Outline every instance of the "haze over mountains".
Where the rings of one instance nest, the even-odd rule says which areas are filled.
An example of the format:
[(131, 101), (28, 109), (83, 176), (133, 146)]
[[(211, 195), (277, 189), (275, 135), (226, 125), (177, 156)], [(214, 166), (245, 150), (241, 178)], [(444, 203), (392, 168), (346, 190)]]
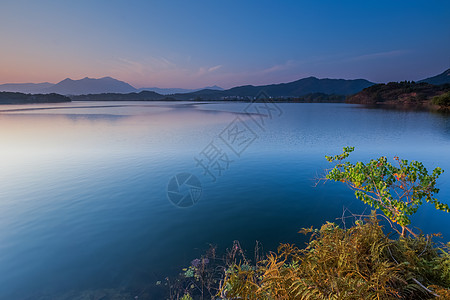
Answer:
[(165, 88), (154, 87), (152, 88), (142, 88), (138, 89), (125, 82), (109, 77), (105, 77), (97, 79), (85, 77), (85, 78), (78, 80), (74, 80), (67, 78), (56, 84), (46, 82), (44, 83), (24, 83), (2, 84), (0, 86), (0, 91), (9, 92), (16, 92), (38, 94), (44, 94), (55, 93), (63, 95), (77, 95), (90, 94), (113, 93), (120, 93), (124, 94), (128, 93), (146, 91), (153, 91), (159, 94), (164, 95), (179, 93), (189, 93), (204, 89), (219, 90), (223, 90), (221, 87), (215, 86), (198, 89)]
[[(105, 94), (114, 94), (116, 98), (127, 98), (119, 94), (129, 95), (135, 98), (138, 93), (140, 97), (153, 95), (149, 100), (158, 99), (164, 99), (164, 95), (170, 95), (171, 99), (184, 100), (201, 99), (210, 100), (233, 99), (241, 97), (254, 97), (262, 90), (272, 97), (298, 97), (313, 93), (321, 93), (331, 95), (350, 95), (355, 94), (366, 88), (376, 84), (364, 79), (349, 80), (341, 79), (319, 79), (315, 77), (309, 77), (288, 83), (274, 84), (259, 86), (247, 85), (235, 87), (225, 90), (217, 86), (214, 86), (195, 90), (175, 88), (171, 89), (151, 88), (144, 88), (138, 89), (125, 82), (110, 77), (106, 77), (95, 79), (87, 77), (79, 80), (74, 80), (67, 78), (56, 84), (48, 83), (27, 83), (5, 84), (0, 84), (0, 91), (11, 92), (18, 92), (36, 94), (45, 94), (54, 93), (73, 96), (82, 95)], [(441, 84), (450, 83), (450, 68), (439, 75), (424, 79), (418, 82), (427, 82), (433, 84)]]
[(40, 94), (54, 93), (72, 96), (94, 94), (103, 94), (107, 93), (120, 94), (138, 93), (144, 91), (150, 91), (162, 95), (175, 95), (179, 98), (208, 97), (215, 99), (223, 97), (242, 97), (255, 96), (259, 91), (263, 89), (272, 96), (277, 97), (292, 97), (317, 92), (329, 94), (339, 94), (343, 95), (355, 93), (366, 87), (375, 84), (363, 79), (352, 80), (336, 79), (319, 79), (314, 77), (310, 77), (287, 83), (258, 86), (249, 85), (236, 87), (226, 90), (216, 86), (208, 87), (201, 89), (177, 89), (145, 88), (137, 89), (125, 82), (109, 77), (94, 79), (88, 77), (78, 80), (74, 80), (67, 78), (56, 84), (46, 83), (35, 84), (31, 83), (17, 84), (6, 84), (0, 85), (0, 91)]
[(292, 82), (287, 83), (258, 86), (249, 85), (236, 87), (230, 89), (224, 90), (203, 89), (198, 91), (187, 93), (178, 93), (164, 96), (155, 92), (145, 91), (138, 93), (135, 92), (126, 94), (114, 93), (71, 96), (73, 100), (162, 100), (243, 100), (247, 98), (255, 97), (263, 90), (269, 97), (282, 98), (294, 98), (311, 94), (319, 93), (325, 95), (348, 95), (356, 93), (367, 87), (375, 84), (363, 79), (352, 80), (336, 79), (320, 79), (313, 77), (309, 77)]
[(69, 78), (65, 79), (62, 81), (47, 89), (46, 92), (55, 93), (66, 95), (92, 94), (96, 94), (109, 92), (116, 93), (128, 93), (136, 91), (134, 87), (125, 82), (114, 79), (110, 77), (105, 77), (98, 79), (94, 79), (86, 77), (80, 80), (73, 80)]
[(52, 87), (54, 84), (46, 82), (44, 83), (17, 83), (1, 84), (0, 87), (0, 92), (14, 92), (29, 93), (34, 94), (41, 93), (48, 88)]

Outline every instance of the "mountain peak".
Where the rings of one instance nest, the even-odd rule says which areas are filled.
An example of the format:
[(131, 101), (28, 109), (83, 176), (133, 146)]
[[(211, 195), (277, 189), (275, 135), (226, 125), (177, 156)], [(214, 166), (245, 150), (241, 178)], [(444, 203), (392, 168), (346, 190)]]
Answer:
[(215, 85), (211, 86), (208, 86), (203, 89), (221, 90), (224, 90), (222, 87)]
[(50, 93), (57, 93), (65, 95), (97, 94), (104, 93), (129, 93), (134, 92), (137, 90), (127, 83), (110, 77), (105, 77), (97, 79), (93, 78), (86, 77), (78, 80), (73, 80), (69, 78), (65, 79), (51, 87), (45, 90), (45, 92)]
[(440, 85), (450, 83), (450, 68), (440, 74), (435, 76), (431, 77), (418, 81), (419, 82), (424, 82), (429, 83), (435, 85)]

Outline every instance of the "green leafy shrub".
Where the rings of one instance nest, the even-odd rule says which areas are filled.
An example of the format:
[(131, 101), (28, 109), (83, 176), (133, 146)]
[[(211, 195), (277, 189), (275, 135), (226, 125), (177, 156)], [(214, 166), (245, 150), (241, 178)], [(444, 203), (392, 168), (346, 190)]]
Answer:
[(326, 180), (340, 181), (347, 184), (348, 187), (354, 191), (356, 198), (376, 209), (380, 209), (391, 221), (400, 225), (402, 229), (401, 235), (404, 235), (406, 230), (414, 234), (407, 226), (411, 223), (409, 216), (417, 212), (418, 208), (423, 204), (423, 200), (430, 203), (434, 204), (435, 208), (450, 213), (450, 209), (448, 205), (438, 201), (434, 196), (440, 191), (436, 186), (436, 180), (444, 171), (437, 166), (430, 175), (421, 162), (415, 161), (409, 162), (394, 156), (398, 166), (395, 166), (388, 162), (386, 157), (382, 157), (370, 160), (367, 164), (360, 162), (353, 164), (345, 160), (354, 149), (354, 147), (343, 147), (343, 154), (332, 156), (326, 156), (327, 161), (337, 163), (326, 175)]
[(450, 106), (450, 91), (438, 96), (433, 97), (432, 102), (432, 104), (442, 106)]

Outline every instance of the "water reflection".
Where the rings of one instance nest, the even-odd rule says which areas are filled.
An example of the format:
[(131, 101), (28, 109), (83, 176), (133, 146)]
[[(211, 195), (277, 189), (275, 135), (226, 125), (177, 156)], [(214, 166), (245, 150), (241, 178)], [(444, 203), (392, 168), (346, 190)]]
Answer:
[[(314, 178), (329, 166), (323, 157), (330, 154), (339, 153), (344, 145), (356, 146), (353, 160), (365, 160), (383, 155), (420, 160), (430, 169), (440, 166), (447, 171), (440, 178), (440, 199), (450, 199), (450, 161), (444, 159), (450, 152), (449, 120), (447, 116), (423, 112), (365, 109), (357, 105), (329, 104), (279, 104), (284, 114), (258, 133), (258, 138), (232, 164), (217, 182), (211, 182), (195, 164), (194, 158), (238, 116), (252, 124), (251, 119), (243, 113), (246, 103), (113, 103), (81, 103), (0, 107), (0, 298), (36, 299), (38, 295), (75, 295), (76, 291), (109, 289), (138, 290), (154, 286), (156, 281), (177, 273), (211, 243), (224, 250), (236, 238), (245, 248), (252, 248), (256, 239), (262, 242), (266, 250), (274, 250), (281, 241), (303, 243), (302, 237), (296, 234), (299, 228), (319, 225), (326, 220), (334, 220), (341, 215), (344, 206), (355, 212), (362, 212), (366, 206), (354, 200), (352, 193), (339, 184), (330, 184), (314, 187)], [(177, 209), (167, 199), (166, 191), (168, 182), (174, 175), (187, 170), (202, 180), (203, 194), (199, 202), (188, 209)], [(449, 216), (425, 206), (412, 220), (426, 232), (441, 232), (450, 237)]]

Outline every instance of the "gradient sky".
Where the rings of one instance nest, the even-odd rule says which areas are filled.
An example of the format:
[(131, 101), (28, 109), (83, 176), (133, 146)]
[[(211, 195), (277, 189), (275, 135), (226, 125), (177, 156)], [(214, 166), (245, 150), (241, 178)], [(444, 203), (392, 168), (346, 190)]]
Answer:
[(0, 83), (29, 82), (58, 82), (65, 78), (80, 79), (87, 76), (96, 78), (107, 76), (126, 81), (136, 87), (170, 87), (197, 88), (216, 84), (226, 88), (238, 85), (287, 82), (309, 76), (352, 79), (363, 78), (376, 82), (416, 80), (435, 75), (450, 67), (450, 0), (402, 1), (311, 1), (238, 1), (232, 0), (166, 1), (62, 1), (38, 1), (0, 0)]

